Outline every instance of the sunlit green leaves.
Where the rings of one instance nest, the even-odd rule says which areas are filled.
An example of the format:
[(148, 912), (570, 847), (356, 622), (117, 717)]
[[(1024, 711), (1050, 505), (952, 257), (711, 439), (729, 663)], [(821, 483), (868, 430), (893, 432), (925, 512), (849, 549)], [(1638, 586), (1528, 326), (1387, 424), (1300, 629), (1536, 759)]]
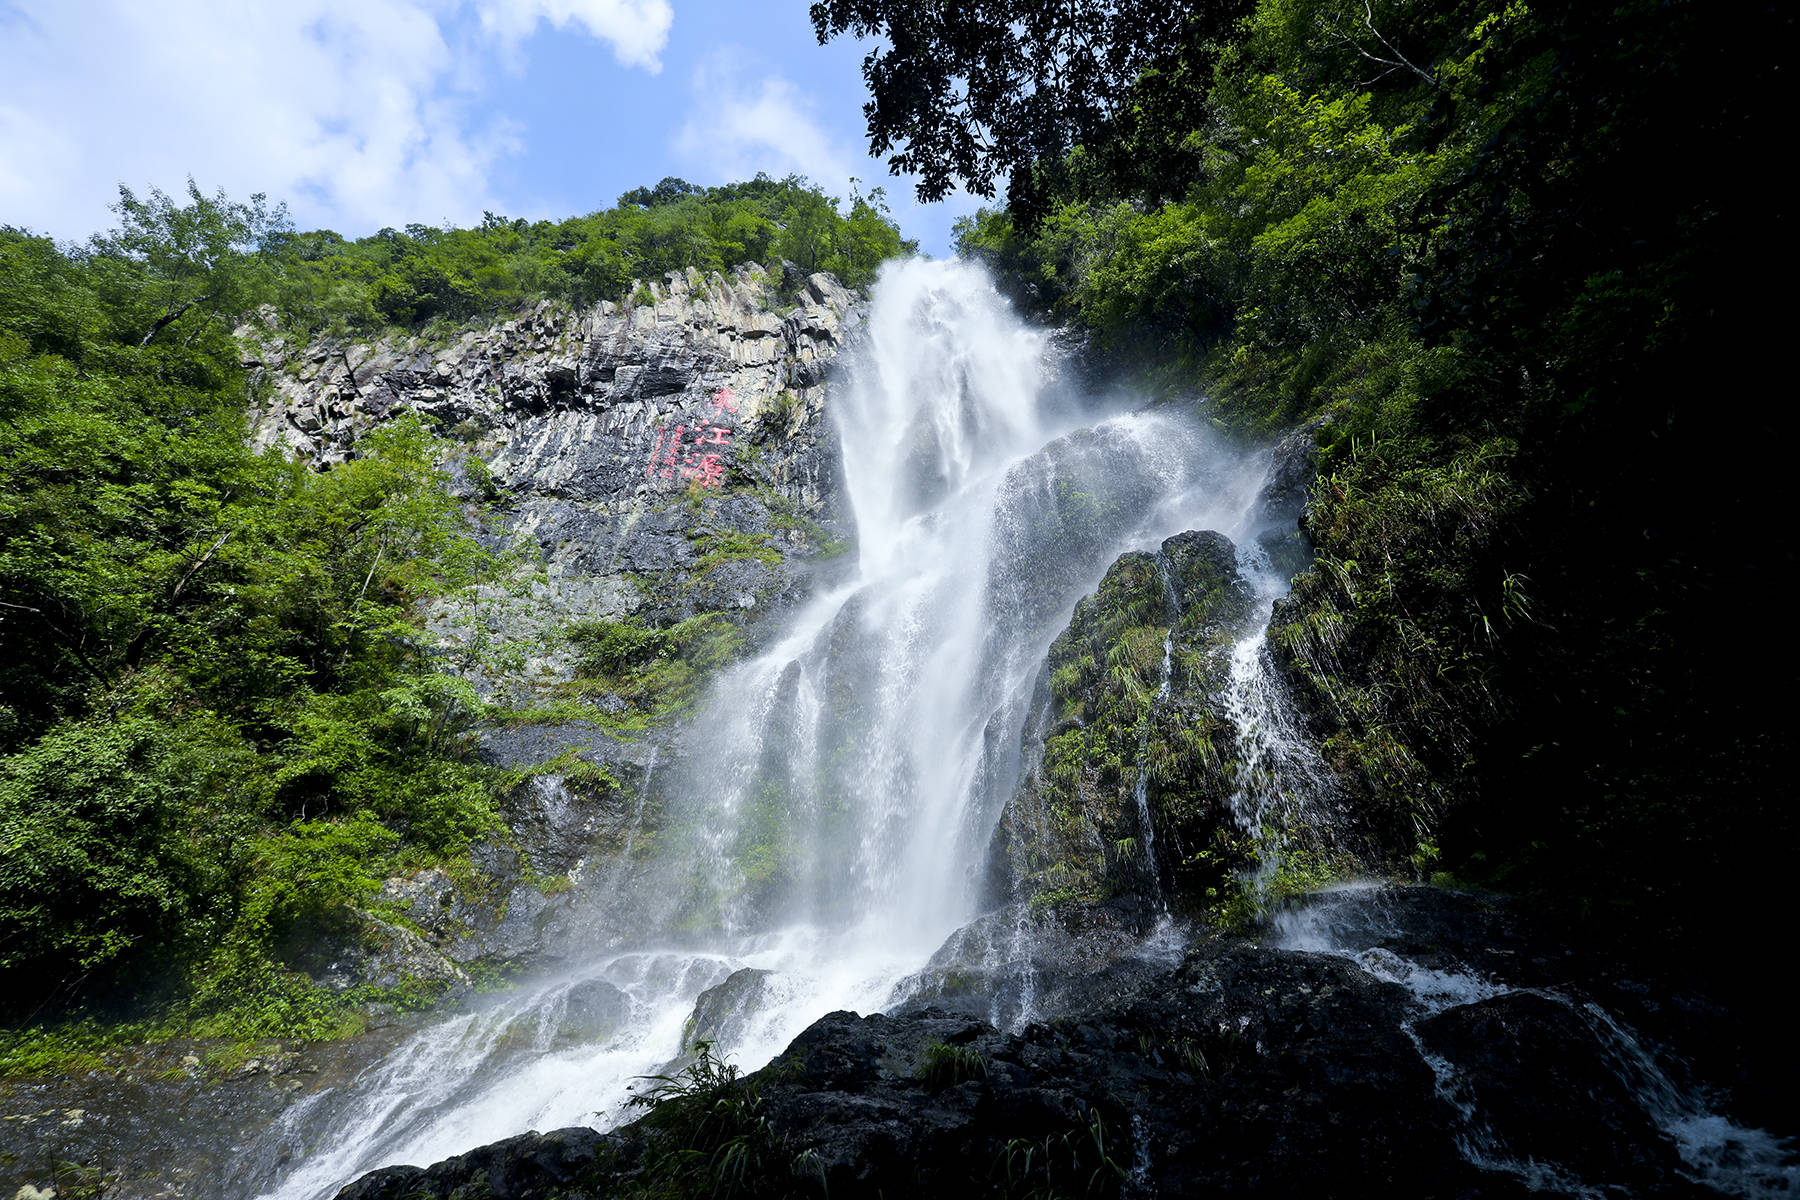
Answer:
[(128, 976), (187, 982), (192, 1004), (241, 1003), (314, 1011), (279, 975), (275, 939), (366, 893), (385, 870), (456, 855), (496, 821), (485, 771), (465, 758), (464, 735), (480, 706), (471, 686), (438, 671), (419, 617), (421, 603), (490, 580), (499, 568), (444, 485), (443, 445), (416, 421), (396, 420), (364, 440), (357, 458), (325, 474), (246, 448), (245, 381), (229, 331), (234, 310), (280, 290), (270, 263), (256, 256), (277, 215), (190, 192), (189, 204), (124, 195), (124, 228), (75, 253), (13, 231), (0, 231), (0, 337), (0, 866), (0, 980), (27, 1007), (104, 999)]
[(879, 188), (851, 196), (847, 207), (796, 175), (780, 181), (761, 177), (751, 181), (702, 190), (676, 180), (626, 193), (616, 207), (559, 222), (508, 220), (492, 215), (475, 229), (457, 229), (412, 225), (351, 242), (329, 233), (281, 234), (267, 239), (269, 265), (282, 279), (278, 308), (284, 323), (304, 334), (338, 333), (508, 311), (529, 300), (549, 297), (585, 303), (622, 299), (634, 280), (657, 280), (670, 271), (722, 271), (743, 263), (795, 262), (806, 272), (829, 271), (851, 288), (868, 284), (880, 262), (911, 249), (889, 217)]

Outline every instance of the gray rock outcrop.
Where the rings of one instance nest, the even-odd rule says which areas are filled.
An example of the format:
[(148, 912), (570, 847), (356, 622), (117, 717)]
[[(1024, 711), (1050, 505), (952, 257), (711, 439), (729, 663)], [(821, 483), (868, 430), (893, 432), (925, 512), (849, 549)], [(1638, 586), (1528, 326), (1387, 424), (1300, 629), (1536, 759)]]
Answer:
[(467, 963), (515, 967), (530, 958), (570, 900), (566, 880), (581, 878), (586, 861), (627, 853), (639, 822), (661, 810), (650, 790), (657, 755), (669, 762), (682, 752), (668, 721), (651, 719), (592, 679), (591, 646), (570, 635), (599, 620), (654, 632), (700, 616), (738, 653), (755, 645), (820, 577), (847, 565), (837, 446), (824, 412), (828, 366), (864, 319), (860, 300), (821, 273), (784, 298), (784, 277), (750, 264), (727, 273), (674, 272), (632, 290), (648, 303), (577, 308), (548, 300), (492, 323), (359, 340), (285, 340), (277, 329), (253, 324), (238, 331), (262, 381), (251, 417), (252, 441), (326, 470), (357, 456), (362, 440), (385, 423), (412, 414), (451, 444), (450, 481), (491, 549), (514, 556), (511, 581), (433, 605), (424, 624), (443, 667), (470, 680), (484, 703), (521, 714), (552, 711), (553, 719), (500, 720), (481, 732), (481, 757), (527, 776), (502, 806), (512, 838), (477, 849), (477, 880), (451, 879), (440, 870), (388, 881), (381, 898), (408, 926), (385, 926), (381, 946), (336, 954), (331, 979), (348, 984), (412, 973), (461, 984)]

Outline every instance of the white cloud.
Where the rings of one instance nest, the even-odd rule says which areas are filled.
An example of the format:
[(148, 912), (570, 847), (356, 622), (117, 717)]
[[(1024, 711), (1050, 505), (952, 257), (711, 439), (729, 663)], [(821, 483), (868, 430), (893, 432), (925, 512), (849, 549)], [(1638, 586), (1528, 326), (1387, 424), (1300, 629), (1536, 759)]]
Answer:
[(660, 70), (660, 54), (666, 43), (674, 14), (667, 0), (482, 0), (479, 5), (482, 28), (514, 44), (530, 34), (540, 20), (560, 29), (579, 24), (596, 38), (610, 42), (620, 64), (641, 67), (654, 74)]
[(734, 49), (713, 53), (692, 76), (690, 106), (672, 147), (679, 160), (703, 182), (749, 179), (761, 170), (778, 179), (795, 172), (844, 199), (852, 177), (863, 194), (882, 187), (892, 215), (905, 234), (918, 238), (922, 251), (940, 257), (953, 254), (953, 224), (957, 218), (998, 201), (985, 201), (957, 187), (941, 201), (923, 205), (915, 198), (916, 177), (890, 175), (884, 162), (868, 157), (862, 148), (860, 111), (852, 121), (838, 111), (838, 137), (833, 134), (812, 96), (778, 74), (757, 70), (752, 52)]
[(744, 78), (734, 53), (714, 53), (692, 78), (693, 101), (674, 147), (677, 154), (707, 176), (725, 180), (749, 179), (760, 170), (778, 178), (797, 172), (830, 191), (843, 189), (853, 175), (867, 179), (874, 165), (857, 153), (845, 151), (824, 129), (801, 91), (784, 78), (770, 74), (754, 81)]
[(521, 149), (516, 128), (474, 111), (484, 64), (496, 50), (514, 46), (544, 20), (559, 28), (573, 24), (612, 44), (619, 61), (655, 69), (671, 20), (666, 0), (484, 0), (478, 10), (485, 37), (468, 37), (456, 24), (466, 8), (460, 0), (308, 0), (222, 5), (202, 0), (88, 0), (23, 0), (0, 10), (0, 220), (71, 238), (107, 227), (118, 180), (177, 192), (190, 174), (207, 190), (223, 188), (238, 199), (257, 189), (290, 202), (299, 221), (361, 232), (382, 224), (474, 220), (484, 208), (501, 208), (494, 189), (498, 163)]

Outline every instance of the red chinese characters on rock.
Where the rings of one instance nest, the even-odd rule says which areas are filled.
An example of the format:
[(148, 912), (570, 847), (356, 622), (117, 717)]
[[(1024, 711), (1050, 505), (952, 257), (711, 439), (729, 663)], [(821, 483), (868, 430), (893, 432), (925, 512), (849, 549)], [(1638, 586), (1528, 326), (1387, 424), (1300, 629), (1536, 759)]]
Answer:
[(722, 488), (726, 472), (722, 451), (702, 451), (699, 446), (730, 447), (733, 430), (725, 422), (727, 413), (734, 417), (738, 412), (734, 394), (727, 386), (715, 393), (709, 406), (714, 416), (710, 420), (692, 425), (682, 424), (671, 430), (659, 430), (646, 467), (646, 476), (659, 481), (686, 481), (708, 489)]

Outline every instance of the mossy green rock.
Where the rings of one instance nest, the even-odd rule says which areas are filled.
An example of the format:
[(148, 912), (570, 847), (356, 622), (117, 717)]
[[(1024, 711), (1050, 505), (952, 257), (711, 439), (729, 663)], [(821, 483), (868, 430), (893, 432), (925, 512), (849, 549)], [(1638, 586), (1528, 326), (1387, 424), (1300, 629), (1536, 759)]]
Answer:
[[(1217, 532), (1188, 532), (1166, 540), (1156, 554), (1130, 552), (1113, 563), (1095, 593), (1076, 604), (1069, 626), (1050, 648), (1025, 736), (1028, 771), (997, 827), (992, 854), (998, 888), (1042, 906), (1134, 895), (1144, 899), (1198, 897), (1205, 883), (1234, 864), (1228, 851), (1232, 828), (1225, 805), (1234, 773), (1235, 727), (1224, 712), (1232, 646), (1249, 631), (1251, 591), (1238, 572), (1233, 544)], [(1137, 800), (1141, 786), (1151, 826), (1145, 830)]]

